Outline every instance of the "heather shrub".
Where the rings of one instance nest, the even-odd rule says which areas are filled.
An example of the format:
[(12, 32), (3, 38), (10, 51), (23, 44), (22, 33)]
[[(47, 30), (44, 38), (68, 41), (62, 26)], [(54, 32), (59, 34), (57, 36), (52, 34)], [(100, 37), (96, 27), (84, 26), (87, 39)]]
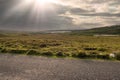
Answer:
[(18, 54), (23, 54), (27, 52), (27, 50), (18, 49), (20, 50), (16, 49), (16, 51), (14, 48), (13, 50), (9, 50), (9, 53)]
[(47, 52), (42, 52), (42, 55), (45, 56), (54, 56), (54, 53), (49, 51)]
[(68, 55), (63, 52), (58, 52), (57, 54), (56, 52), (56, 56), (61, 57), (66, 57)]
[(40, 52), (39, 52), (35, 50), (29, 50), (27, 53), (27, 55), (40, 55)]

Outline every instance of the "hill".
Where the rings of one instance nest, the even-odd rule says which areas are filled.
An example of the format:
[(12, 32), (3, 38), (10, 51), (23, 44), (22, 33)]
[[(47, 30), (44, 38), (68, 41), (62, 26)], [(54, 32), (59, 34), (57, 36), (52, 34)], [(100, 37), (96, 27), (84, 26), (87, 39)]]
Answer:
[(46, 34), (50, 34), (61, 33), (67, 33), (65, 34), (69, 33), (67, 34), (78, 35), (101, 35), (101, 34), (105, 35), (103, 34), (108, 35), (120, 35), (120, 25), (115, 25), (113, 26), (108, 26), (97, 28), (88, 29), (84, 30), (51, 30), (45, 31), (35, 32), (31, 32), (25, 31), (27, 32), (23, 31), (14, 31), (4, 30), (0, 30), (0, 37), (2, 37), (10, 35), (16, 35), (21, 34), (23, 35), (26, 34), (24, 35), (29, 34), (44, 34), (42, 33)]
[(120, 25), (116, 25), (112, 26), (108, 26), (100, 28), (96, 28), (84, 30), (76, 30), (72, 31), (72, 34), (76, 34), (87, 35), (92, 35), (99, 34), (103, 34), (116, 35), (120, 35)]

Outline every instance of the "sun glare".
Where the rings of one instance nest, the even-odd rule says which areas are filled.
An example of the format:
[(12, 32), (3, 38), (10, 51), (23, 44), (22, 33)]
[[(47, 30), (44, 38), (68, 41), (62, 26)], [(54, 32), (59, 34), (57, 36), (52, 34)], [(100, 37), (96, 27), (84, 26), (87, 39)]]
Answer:
[(34, 0), (35, 4), (42, 5), (46, 5), (52, 3), (58, 3), (58, 1), (56, 0)]
[(28, 12), (30, 19), (34, 20), (33, 19), (33, 18), (37, 18), (38, 21), (41, 17), (44, 18), (45, 17), (47, 13), (56, 13), (57, 10), (56, 5), (56, 4), (59, 5), (63, 3), (59, 0), (20, 0), (19, 2), (15, 4), (7, 11), (6, 10), (5, 16), (7, 20), (10, 16), (11, 16), (17, 13), (15, 12), (17, 12), (21, 15), (25, 13), (25, 10), (26, 12), (29, 8), (30, 10), (29, 14)]

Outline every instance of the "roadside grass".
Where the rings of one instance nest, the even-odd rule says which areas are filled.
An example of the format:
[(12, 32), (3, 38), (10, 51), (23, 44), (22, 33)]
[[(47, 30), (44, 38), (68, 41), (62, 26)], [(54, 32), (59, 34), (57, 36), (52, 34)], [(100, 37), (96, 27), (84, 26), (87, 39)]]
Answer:
[[(33, 55), (38, 56), (59, 57), (65, 58), (66, 57), (70, 57), (84, 59), (97, 59), (114, 60), (120, 60), (120, 37), (106, 37), (102, 36), (98, 37), (90, 36), (83, 36), (71, 35), (65, 34), (67, 35), (59, 34), (38, 34), (36, 35), (19, 35), (14, 36), (0, 37), (0, 53), (7, 53), (16, 54)], [(111, 57), (110, 55), (112, 52), (115, 56), (116, 57)]]
[(120, 52), (116, 54), (116, 59), (119, 60), (120, 60)]

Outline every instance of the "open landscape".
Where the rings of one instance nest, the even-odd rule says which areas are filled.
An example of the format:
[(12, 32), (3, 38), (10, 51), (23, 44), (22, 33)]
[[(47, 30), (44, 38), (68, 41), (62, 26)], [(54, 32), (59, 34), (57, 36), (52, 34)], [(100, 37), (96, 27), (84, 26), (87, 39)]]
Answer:
[(120, 0), (0, 0), (0, 80), (120, 80)]
[[(92, 35), (88, 35), (82, 34), (82, 35), (78, 33), (78, 30), (76, 34), (74, 30), (74, 32), (64, 33), (36, 33), (38, 32), (33, 33), (27, 32), (29, 33), (21, 32), (17, 32), (7, 33), (1, 34), (0, 41), (0, 52), (5, 54), (6, 53), (18, 54), (31, 55), (41, 56), (56, 57), (66, 57), (81, 58), (86, 59), (84, 58), (98, 59), (115, 60), (120, 60), (120, 36), (118, 36), (119, 34), (117, 36), (115, 35), (106, 35), (104, 36), (103, 34), (99, 35), (94, 34)], [(109, 28), (108, 29), (109, 31)]]

